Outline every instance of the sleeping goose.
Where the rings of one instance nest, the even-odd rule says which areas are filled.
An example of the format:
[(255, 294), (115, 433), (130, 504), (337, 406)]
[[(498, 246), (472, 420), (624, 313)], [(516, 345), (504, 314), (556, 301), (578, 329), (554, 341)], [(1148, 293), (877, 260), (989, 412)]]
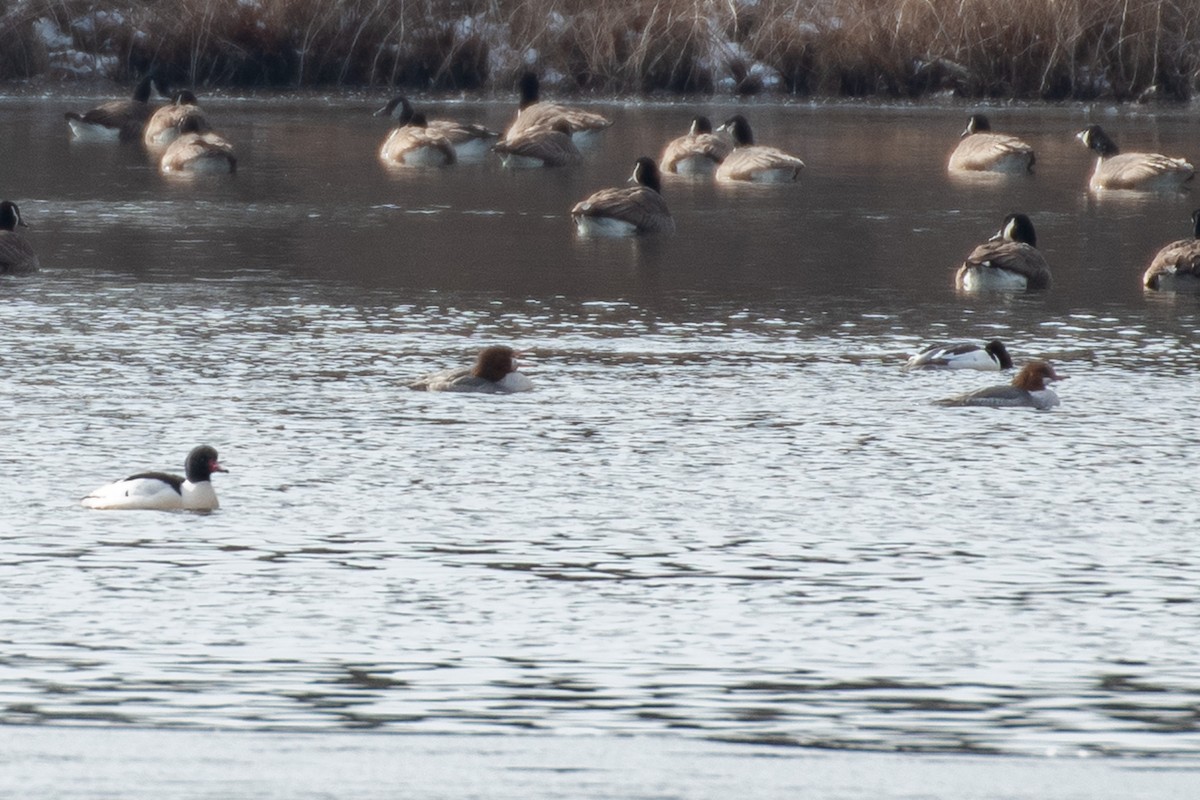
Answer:
[(456, 150), (448, 137), (441, 131), (428, 127), (423, 113), (415, 112), (408, 123), (391, 131), (380, 149), (379, 156), (386, 164), (408, 166), (446, 166), (455, 164), (457, 160)]
[[(482, 158), (499, 137), (499, 133), (477, 124), (460, 123), (452, 120), (426, 119), (426, 128), (443, 133), (454, 147), (458, 158)], [(386, 116), (396, 120), (398, 125), (402, 127), (410, 124), (416, 112), (407, 96), (399, 95), (390, 100), (384, 107), (375, 112), (376, 116)]]
[(502, 165), (511, 168), (520, 168), (553, 167), (570, 165), (582, 162), (582, 155), (571, 137), (569, 126), (565, 120), (559, 119), (551, 127), (537, 126), (523, 129), (510, 138), (499, 141), (491, 148), (501, 157)]
[(593, 135), (611, 126), (612, 122), (602, 115), (576, 108), (540, 101), (540, 82), (536, 74), (527, 71), (520, 80), (520, 90), (521, 98), (517, 116), (506, 132), (504, 138), (510, 140), (523, 130), (537, 126), (552, 127), (557, 120), (564, 120), (571, 132), (572, 137), (577, 139)]
[(688, 133), (669, 142), (665, 148), (660, 161), (660, 169), (664, 172), (686, 175), (705, 174), (712, 174), (718, 166), (728, 155), (732, 148), (727, 140), (714, 134), (711, 123), (706, 116), (697, 116), (693, 120)]
[(186, 117), (195, 117), (200, 121), (196, 131), (200, 133), (208, 132), (211, 128), (198, 105), (197, 97), (189, 90), (181, 90), (175, 94), (173, 103), (159, 108), (154, 112), (145, 125), (143, 141), (147, 148), (164, 147), (174, 141), (180, 134), (180, 125)]
[(208, 126), (201, 117), (185, 116), (178, 125), (179, 135), (163, 151), (160, 161), (160, 171), (164, 174), (230, 174), (236, 172), (237, 158), (232, 144), (218, 133), (201, 130)]

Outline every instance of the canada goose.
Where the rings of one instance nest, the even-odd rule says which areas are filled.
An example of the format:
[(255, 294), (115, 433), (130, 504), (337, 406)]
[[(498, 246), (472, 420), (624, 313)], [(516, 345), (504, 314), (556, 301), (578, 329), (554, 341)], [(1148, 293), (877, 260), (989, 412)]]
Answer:
[(211, 482), (212, 473), (229, 471), (219, 464), (217, 449), (203, 444), (192, 449), (185, 460), (185, 477), (162, 472), (139, 473), (99, 488), (82, 499), (81, 504), (89, 508), (103, 510), (172, 510), (213, 511), (220, 506)]
[(595, 134), (611, 126), (612, 122), (602, 115), (571, 107), (540, 101), (540, 83), (537, 75), (527, 71), (520, 79), (520, 90), (521, 98), (517, 117), (510, 125), (504, 136), (505, 140), (512, 140), (517, 134), (526, 129), (537, 126), (553, 127), (555, 121), (560, 119), (566, 121), (573, 137), (577, 139)]
[(1200, 291), (1200, 208), (1191, 214), (1193, 233), (1192, 238), (1175, 241), (1161, 248), (1154, 257), (1150, 265), (1143, 274), (1142, 281), (1144, 286), (1149, 289), (1167, 291)]
[[(458, 158), (479, 158), (484, 156), (499, 137), (499, 133), (477, 124), (469, 124), (440, 119), (432, 120), (427, 119), (426, 128), (444, 133), (454, 147)], [(395, 97), (375, 113), (376, 116), (386, 116), (395, 119), (399, 126), (409, 125), (416, 112), (407, 97), (401, 95)]]
[(0, 274), (33, 272), (39, 270), (39, 262), (37, 256), (29, 242), (20, 234), (15, 231), (17, 227), (28, 227), (21, 215), (20, 210), (16, 203), (6, 200), (0, 202)]
[(109, 101), (85, 112), (65, 112), (65, 117), (75, 138), (81, 141), (133, 141), (141, 139), (144, 125), (155, 109), (149, 102), (152, 85), (157, 85), (160, 91), (164, 91), (164, 84), (152, 73), (142, 78), (130, 99)]
[(728, 141), (714, 134), (711, 123), (706, 116), (697, 116), (693, 120), (688, 133), (669, 142), (665, 148), (660, 161), (660, 168), (663, 172), (688, 175), (701, 174), (712, 174), (720, 163), (726, 158), (733, 148)]
[(159, 108), (152, 114), (145, 126), (143, 141), (147, 148), (156, 148), (166, 146), (175, 140), (180, 134), (180, 125), (185, 117), (197, 117), (200, 122), (197, 133), (207, 133), (211, 128), (198, 105), (196, 95), (188, 90), (182, 90), (174, 94), (173, 103)]
[(527, 391), (533, 388), (532, 382), (518, 370), (515, 351), (510, 347), (497, 345), (486, 347), (480, 351), (473, 366), (446, 370), (426, 375), (408, 384), (409, 389), (431, 391), (489, 393), (506, 393)]
[(501, 158), (503, 166), (512, 168), (551, 167), (571, 165), (582, 161), (582, 155), (572, 139), (569, 126), (565, 120), (559, 119), (551, 127), (539, 126), (524, 129), (510, 138), (499, 141), (492, 148)]
[(643, 156), (637, 159), (630, 179), (636, 186), (600, 190), (574, 206), (571, 213), (580, 235), (611, 236), (625, 236), (647, 233), (672, 233), (675, 229), (674, 221), (661, 194), (660, 174), (653, 159)]
[(945, 343), (931, 345), (910, 357), (904, 366), (905, 370), (971, 369), (985, 371), (994, 371), (1012, 369), (1013, 363), (1004, 343), (999, 340), (992, 340), (983, 345), (971, 342)]
[(1001, 229), (993, 238), (975, 248), (957, 271), (955, 280), (957, 288), (964, 291), (997, 290), (1042, 290), (1049, 286), (1051, 278), (1047, 263), (1036, 247), (1036, 233), (1029, 217), (1024, 214), (1014, 213), (1007, 216)]
[(755, 145), (752, 131), (748, 122), (743, 115), (734, 115), (717, 129), (730, 131), (734, 145), (733, 149), (717, 168), (715, 175), (717, 181), (780, 182), (797, 181), (800, 171), (806, 166), (802, 160), (773, 147)]
[(389, 164), (408, 166), (444, 166), (456, 164), (457, 159), (455, 148), (447, 136), (438, 130), (427, 127), (426, 119), (423, 113), (415, 112), (407, 124), (393, 129), (383, 143), (379, 155), (380, 159)]
[(233, 145), (219, 134), (211, 131), (200, 132), (201, 125), (206, 126), (202, 118), (187, 115), (179, 122), (179, 135), (163, 152), (160, 161), (160, 171), (164, 174), (180, 173), (193, 174), (227, 174), (236, 172), (237, 160)]
[(1090, 189), (1096, 192), (1107, 190), (1168, 191), (1183, 189), (1184, 184), (1192, 179), (1195, 171), (1193, 165), (1184, 159), (1170, 157), (1155, 153), (1122, 153), (1115, 142), (1097, 125), (1092, 124), (1075, 135), (1082, 143), (1099, 155), (1090, 182)]
[(1048, 361), (1036, 360), (1025, 364), (1009, 384), (988, 387), (934, 402), (936, 405), (964, 407), (1025, 407), (1043, 410), (1059, 405), (1059, 398), (1046, 384), (1052, 381), (1062, 380), (1068, 377), (1057, 373)]
[(1023, 173), (1031, 171), (1035, 160), (1033, 148), (1022, 140), (1014, 136), (992, 132), (988, 118), (980, 113), (970, 117), (959, 143), (951, 155), (948, 164), (949, 171), (985, 171), (1005, 173)]

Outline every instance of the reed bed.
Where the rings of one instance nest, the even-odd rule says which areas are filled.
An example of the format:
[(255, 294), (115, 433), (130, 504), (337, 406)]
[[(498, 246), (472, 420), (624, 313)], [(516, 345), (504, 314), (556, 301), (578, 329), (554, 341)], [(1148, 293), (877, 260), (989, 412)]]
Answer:
[(777, 91), (803, 95), (912, 97), (945, 92), (968, 98), (1086, 99), (1189, 98), (1200, 84), (1200, 21), (1191, 0), (520, 0), (0, 0), (0, 79), (85, 72), (88, 62), (120, 79), (155, 67), (175, 82), (200, 86), (261, 87), (395, 86), (434, 90), (510, 89), (518, 73), (532, 66), (559, 84), (557, 89), (616, 93)]

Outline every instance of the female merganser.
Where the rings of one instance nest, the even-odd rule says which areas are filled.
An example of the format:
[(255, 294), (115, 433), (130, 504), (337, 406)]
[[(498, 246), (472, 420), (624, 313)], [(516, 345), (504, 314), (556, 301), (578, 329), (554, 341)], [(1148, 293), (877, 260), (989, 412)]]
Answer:
[(448, 166), (457, 163), (457, 154), (453, 144), (444, 132), (428, 127), (424, 113), (415, 112), (407, 124), (393, 129), (385, 140), (379, 152), (380, 159), (390, 165), (415, 166)]
[(672, 140), (667, 145), (660, 160), (660, 167), (663, 172), (685, 175), (702, 175), (712, 174), (733, 149), (728, 141), (713, 133), (712, 124), (706, 116), (698, 116), (693, 119), (689, 132), (685, 135)]
[(1158, 153), (1122, 153), (1115, 142), (1097, 125), (1092, 124), (1075, 135), (1084, 145), (1096, 153), (1098, 157), (1089, 186), (1094, 193), (1106, 190), (1173, 191), (1181, 190), (1187, 182), (1193, 178), (1195, 170), (1192, 164), (1185, 159), (1169, 157)]
[(1200, 209), (1192, 212), (1193, 238), (1174, 241), (1160, 249), (1143, 275), (1143, 284), (1147, 289), (1167, 291), (1200, 291)]
[(552, 127), (556, 121), (562, 120), (566, 122), (573, 138), (579, 139), (591, 136), (611, 126), (612, 122), (602, 115), (552, 103), (540, 101), (540, 82), (536, 74), (526, 71), (521, 77), (519, 86), (521, 97), (517, 116), (506, 132), (504, 138), (511, 139), (524, 130), (535, 126)]
[(949, 159), (948, 166), (949, 171), (983, 171), (1005, 173), (1025, 173), (1031, 171), (1035, 160), (1033, 148), (1022, 140), (1014, 136), (992, 132), (988, 118), (980, 113), (971, 116), (958, 144)]
[(800, 159), (774, 147), (756, 145), (750, 125), (743, 115), (735, 115), (722, 124), (718, 130), (723, 131), (728, 130), (732, 136), (734, 148), (715, 171), (715, 179), (723, 182), (736, 181), (774, 183), (795, 181), (806, 164)]
[(1050, 271), (1044, 257), (1036, 247), (1037, 239), (1033, 224), (1027, 215), (1017, 213), (1007, 215), (1000, 231), (989, 240), (975, 248), (957, 271), (955, 279), (957, 289), (964, 291), (1036, 291), (1046, 289), (1051, 281)]
[(22, 217), (18, 205), (8, 200), (0, 201), (0, 274), (33, 272), (39, 270), (39, 262), (33, 247), (21, 234), (16, 231), (16, 227), (28, 227)]
[(424, 376), (409, 384), (409, 389), (431, 391), (489, 393), (508, 393), (528, 391), (533, 388), (532, 382), (518, 371), (514, 350), (509, 346), (488, 346), (480, 351), (474, 366), (441, 371)]
[(1058, 375), (1047, 361), (1035, 360), (1023, 366), (1009, 385), (994, 386), (936, 401), (936, 405), (946, 406), (1013, 407), (1027, 407), (1043, 410), (1059, 405), (1058, 396), (1046, 386), (1047, 382), (1065, 379), (1066, 376)]
[(972, 369), (984, 371), (994, 371), (1012, 369), (1013, 363), (1003, 343), (999, 340), (993, 340), (984, 345), (964, 342), (951, 344), (934, 344), (910, 357), (904, 366), (905, 370), (928, 369)]
[(658, 168), (653, 159), (643, 156), (636, 160), (633, 172), (629, 180), (637, 186), (609, 188), (596, 192), (573, 207), (571, 213), (579, 234), (585, 236), (628, 236), (637, 234), (674, 233), (675, 224), (661, 193), (661, 183)]
[(193, 448), (185, 460), (185, 477), (159, 472), (140, 473), (99, 488), (81, 500), (82, 506), (94, 509), (122, 509), (212, 511), (220, 506), (210, 480), (212, 473), (228, 471), (219, 464), (217, 450), (210, 446), (204, 445)]
[[(426, 128), (443, 133), (454, 147), (458, 158), (482, 158), (499, 137), (499, 133), (477, 124), (461, 123), (453, 120), (427, 119)], [(375, 112), (375, 116), (386, 116), (396, 120), (398, 125), (402, 127), (409, 124), (417, 113), (406, 96), (400, 95), (393, 98), (382, 108)]]

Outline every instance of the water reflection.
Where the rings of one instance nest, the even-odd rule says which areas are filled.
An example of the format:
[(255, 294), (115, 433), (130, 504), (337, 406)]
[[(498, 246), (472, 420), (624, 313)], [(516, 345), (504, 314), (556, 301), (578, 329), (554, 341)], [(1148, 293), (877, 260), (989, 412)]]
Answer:
[[(1193, 296), (1144, 295), (1137, 279), (1148, 255), (1179, 232), (1174, 199), (1118, 206), (1086, 199), (1084, 154), (1057, 141), (1073, 110), (1014, 110), (1022, 135), (1039, 139), (1039, 172), (995, 190), (953, 182), (943, 170), (960, 112), (805, 107), (754, 108), (761, 139), (791, 144), (811, 163), (797, 185), (729, 192), (704, 181), (670, 179), (664, 189), (680, 229), (673, 238), (579, 240), (567, 212), (591, 188), (625, 178), (631, 153), (656, 151), (692, 109), (613, 107), (617, 122), (578, 169), (506, 173), (491, 161), (398, 176), (376, 162), (380, 122), (346, 107), (303, 109), (215, 102), (224, 129), (247, 148), (235, 179), (181, 187), (161, 180), (135, 150), (93, 155), (66, 142), (40, 102), (18, 107), (31, 159), (6, 162), (5, 183), (28, 209), (45, 269), (26, 280), (5, 280), (0, 316), (11, 345), (0, 353), (9, 401), (0, 408), (8, 480), (0, 493), (12, 523), (1, 532), (0, 719), (12, 723), (314, 730), (643, 733), (821, 747), (1024, 753), (1195, 754), (1194, 581), (1198, 559), (1190, 484), (1200, 441), (1183, 408), (1192, 403), (1200, 311)], [(979, 385), (979, 375), (902, 374), (903, 359), (926, 342), (1003, 338), (1018, 361), (1047, 357), (1073, 375), (1050, 414), (938, 410), (929, 401)], [(202, 439), (218, 446), (231, 472), (215, 515), (89, 514), (76, 501), (115, 469), (152, 466)], [(1016, 207), (1034, 216), (1056, 283), (1046, 295), (959, 297), (952, 272), (973, 245)], [(529, 355), (538, 391), (502, 399), (408, 392), (407, 379), (470, 357), (482, 343), (511, 343)], [(511, 109), (487, 104), (470, 109), (495, 128)], [(1187, 122), (1166, 120), (1162, 135), (1186, 136)]]

